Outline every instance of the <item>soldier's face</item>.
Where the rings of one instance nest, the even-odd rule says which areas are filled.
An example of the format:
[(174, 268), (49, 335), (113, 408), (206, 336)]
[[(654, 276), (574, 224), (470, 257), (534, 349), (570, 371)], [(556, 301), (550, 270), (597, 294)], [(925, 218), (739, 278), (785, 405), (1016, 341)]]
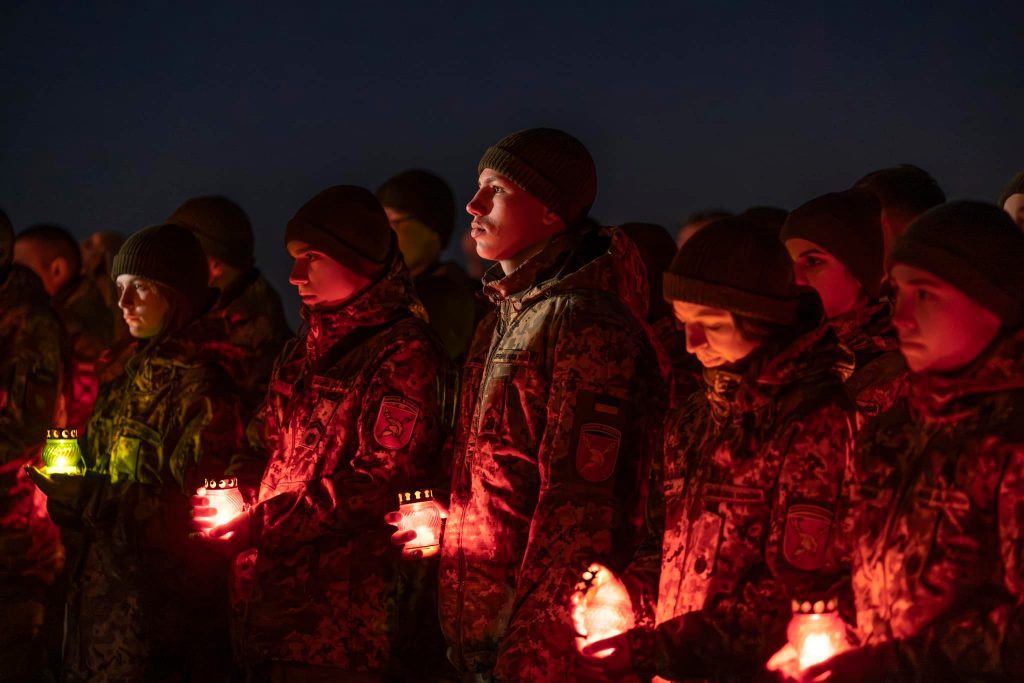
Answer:
[(797, 284), (811, 287), (817, 291), (822, 302), (827, 317), (831, 319), (853, 311), (865, 302), (866, 297), (859, 282), (850, 272), (847, 267), (830, 253), (818, 245), (805, 239), (794, 238), (785, 241), (785, 245), (794, 263), (794, 271)]
[(471, 225), (471, 236), (475, 240), (478, 255), (484, 259), (500, 261), (506, 274), (535, 253), (553, 236), (565, 230), (564, 222), (535, 197), (496, 171), (484, 168), (478, 179), (478, 191), (467, 205), (466, 210), (473, 218)]
[(994, 339), (1002, 326), (999, 318), (952, 285), (924, 270), (899, 263), (892, 268), (891, 277), (897, 291), (893, 321), (900, 339), (900, 349), (910, 369), (915, 372), (947, 372), (959, 369), (973, 361)]
[(141, 339), (151, 338), (159, 334), (166, 325), (170, 311), (170, 303), (153, 282), (130, 274), (122, 274), (115, 279), (118, 296), (118, 303), (131, 336)]
[(304, 242), (295, 240), (288, 243), (287, 248), (294, 261), (289, 280), (297, 289), (304, 304), (314, 309), (327, 309), (343, 303), (371, 283), (371, 278), (355, 269), (339, 262), (330, 256), (314, 249)]
[(759, 347), (761, 343), (744, 338), (737, 328), (732, 314), (726, 310), (708, 307), (681, 301), (673, 301), (673, 309), (677, 320), (685, 325), (686, 348), (688, 352), (695, 355), (705, 368), (712, 368), (742, 360)]
[(414, 275), (432, 264), (441, 252), (441, 244), (439, 235), (426, 225), (411, 215), (390, 207), (384, 207), (390, 224), (396, 234), (400, 251), (407, 266)]

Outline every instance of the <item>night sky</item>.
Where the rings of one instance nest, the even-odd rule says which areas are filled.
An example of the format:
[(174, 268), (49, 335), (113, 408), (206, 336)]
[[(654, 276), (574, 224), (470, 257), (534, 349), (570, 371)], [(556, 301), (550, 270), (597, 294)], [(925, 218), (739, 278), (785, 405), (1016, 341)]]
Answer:
[(255, 9), (243, 3), (107, 3), (100, 10), (83, 3), (8, 2), (0, 4), (0, 202), (19, 229), (41, 221), (62, 223), (80, 237), (103, 228), (129, 233), (164, 219), (188, 196), (225, 193), (249, 211), (257, 236), (257, 261), (282, 292), (294, 323), (298, 301), (287, 281), (288, 260), (282, 245), (283, 226), (303, 202), (328, 185), (349, 183), (375, 187), (394, 172), (417, 165), (445, 175), (463, 206), (475, 189), (477, 162), (485, 148), (505, 134), (532, 126), (562, 127), (584, 141), (597, 161), (600, 191), (594, 213), (602, 222), (653, 221), (675, 228), (685, 215), (701, 208), (775, 204), (789, 209), (824, 192), (845, 188), (869, 170), (902, 162), (918, 163), (935, 176), (951, 198), (996, 199), (1012, 173), (1024, 167), (1024, 3), (855, 3), (855, 9), (797, 3), (675, 2), (656, 5), (628, 3), (323, 3)]

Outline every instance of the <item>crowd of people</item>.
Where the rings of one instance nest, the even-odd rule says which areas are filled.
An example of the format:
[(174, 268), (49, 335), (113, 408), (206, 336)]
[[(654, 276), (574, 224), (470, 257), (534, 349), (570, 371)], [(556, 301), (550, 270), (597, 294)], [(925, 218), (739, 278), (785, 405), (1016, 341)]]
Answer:
[[(924, 169), (907, 165), (878, 170), (789, 211), (768, 206), (694, 213), (673, 237), (664, 227), (636, 222), (607, 228), (590, 216), (599, 176), (586, 146), (564, 131), (541, 128), (513, 133), (487, 148), (478, 164), (466, 270), (441, 258), (458, 222), (453, 192), (443, 179), (423, 169), (400, 172), (375, 191), (342, 184), (319, 192), (295, 212), (282, 236), (301, 303), (301, 330), (290, 330), (279, 295), (255, 265), (253, 230), (244, 209), (223, 196), (198, 196), (129, 237), (99, 232), (80, 244), (64, 227), (40, 223), (17, 232), (0, 211), (0, 680), (125, 681), (811, 681), (1024, 680), (1024, 173), (1015, 176), (997, 204), (952, 200)], [(41, 457), (49, 429), (78, 433), (82, 471), (50, 469)], [(404, 524), (409, 499), (434, 510), (439, 539)], [(795, 626), (827, 622), (829, 649), (809, 656)]]

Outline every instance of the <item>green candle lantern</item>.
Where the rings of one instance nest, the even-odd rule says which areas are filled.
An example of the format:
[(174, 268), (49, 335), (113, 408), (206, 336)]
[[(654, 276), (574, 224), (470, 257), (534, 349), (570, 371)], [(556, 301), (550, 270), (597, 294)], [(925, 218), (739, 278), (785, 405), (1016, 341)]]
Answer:
[(86, 468), (83, 456), (78, 444), (78, 429), (62, 427), (47, 429), (46, 443), (42, 454), (45, 471), (49, 475), (57, 474), (72, 475), (80, 475), (84, 473)]

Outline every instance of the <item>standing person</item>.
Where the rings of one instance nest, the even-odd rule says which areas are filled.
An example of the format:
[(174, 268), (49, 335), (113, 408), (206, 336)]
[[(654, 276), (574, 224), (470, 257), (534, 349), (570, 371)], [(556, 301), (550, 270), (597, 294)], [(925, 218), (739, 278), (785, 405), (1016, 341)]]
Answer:
[(111, 312), (93, 281), (81, 274), (82, 259), (79, 244), (67, 230), (59, 226), (43, 224), (30, 227), (17, 235), (14, 246), (14, 261), (30, 269), (38, 275), (51, 299), (51, 304), (63, 323), (68, 340), (65, 388), (63, 399), (66, 425), (82, 430), (91, 415), (99, 391), (98, 366), (101, 355), (112, 345), (114, 327)]
[(659, 442), (664, 393), (657, 357), (641, 325), (647, 302), (643, 267), (632, 244), (620, 231), (582, 228), (596, 193), (596, 171), (590, 154), (576, 138), (556, 129), (534, 129), (509, 135), (487, 150), (478, 165), (479, 189), (466, 208), (473, 217), (472, 233), (481, 257), (499, 262), (485, 276), (485, 292), (497, 308), (496, 316), (478, 328), (466, 362), (453, 464), (451, 506), (441, 557), (440, 612), (451, 660), (466, 677), (487, 680), (569, 680), (574, 631), (563, 607), (580, 565), (598, 556), (613, 564), (632, 554), (630, 521), (647, 464)]
[(82, 275), (92, 281), (100, 292), (104, 301), (112, 312), (113, 324), (112, 338), (115, 344), (124, 340), (130, 335), (118, 308), (116, 287), (110, 275), (113, 260), (124, 241), (124, 236), (114, 231), (98, 231), (80, 242), (82, 258)]
[(430, 324), (440, 337), (451, 357), (457, 360), (464, 355), (473, 333), (477, 313), (472, 291), (480, 286), (475, 282), (470, 289), (469, 275), (454, 262), (441, 262), (440, 257), (450, 240), (455, 224), (455, 203), (453, 194), (447, 183), (436, 175), (424, 170), (413, 169), (396, 174), (377, 189), (377, 197), (385, 209), (391, 226), (397, 234), (399, 248), (412, 277), (416, 291), (426, 310)]
[[(852, 447), (854, 409), (842, 384), (850, 358), (828, 326), (822, 325), (818, 297), (796, 286), (791, 261), (776, 237), (739, 216), (709, 225), (683, 245), (665, 276), (664, 292), (686, 329), (687, 349), (703, 363), (707, 390), (673, 412), (667, 426), (661, 484), (651, 492), (651, 533), (619, 587), (630, 592), (637, 626), (617, 636), (588, 645), (583, 651), (588, 664), (607, 676), (655, 675), (674, 680), (702, 679), (748, 681), (758, 679), (769, 656), (785, 642), (791, 599), (814, 600), (827, 594), (843, 570), (829, 548), (846, 460)], [(603, 659), (598, 654), (610, 647), (614, 651)]]
[(902, 164), (898, 166), (880, 169), (867, 174), (855, 183), (854, 187), (866, 190), (874, 194), (881, 204), (881, 219), (884, 235), (885, 254), (889, 254), (896, 240), (906, 229), (913, 220), (929, 209), (939, 205), (946, 201), (945, 194), (934, 178), (926, 170), (911, 164)]
[(252, 414), (263, 400), (275, 358), (291, 334), (278, 293), (254, 265), (254, 238), (249, 218), (237, 204), (222, 196), (203, 196), (188, 199), (168, 218), (168, 222), (187, 228), (197, 237), (207, 258), (209, 271), (209, 286), (220, 291), (215, 304), (202, 318), (201, 325), (207, 338), (206, 346), (216, 353), (219, 362), (239, 389), (247, 417)]
[(62, 373), (62, 330), (59, 320), (49, 305), (49, 297), (38, 277), (29, 269), (12, 263), (14, 240), (13, 228), (6, 214), (0, 209), (0, 602), (3, 606), (3, 617), (0, 621), (0, 679), (16, 681), (47, 680), (47, 654), (42, 632), (48, 591), (62, 568), (64, 558), (57, 530), (46, 516), (45, 499), (32, 485), (24, 466), (38, 463), (47, 428), (51, 428), (60, 393)]
[(57, 523), (82, 533), (80, 556), (73, 559), (66, 618), (63, 679), (70, 681), (197, 681), (223, 678), (228, 663), (226, 629), (226, 567), (195, 553), (189, 542), (189, 498), (207, 477), (220, 477), (241, 443), (242, 429), (239, 402), (222, 370), (204, 355), (195, 322), (212, 302), (205, 257), (197, 240), (187, 230), (175, 225), (156, 225), (137, 232), (119, 249), (112, 270), (126, 324), (140, 345), (119, 379), (104, 387), (88, 426), (84, 452), (88, 469), (85, 476), (53, 475), (33, 469), (33, 479), (47, 496), (50, 513)]
[(1021, 171), (1013, 177), (1001, 196), (999, 202), (999, 206), (1001, 206), (1021, 229), (1024, 229), (1024, 171)]
[(382, 520), (401, 492), (431, 487), (445, 478), (440, 453), (447, 429), (443, 416), (450, 366), (446, 352), (425, 321), (385, 212), (368, 189), (335, 185), (308, 201), (287, 224), (284, 243), (295, 262), (289, 279), (301, 295), (306, 329), (286, 345), (277, 361), (268, 396), (248, 430), (252, 450), (269, 457), (254, 507), (233, 522), (212, 529), (208, 500), (196, 500), (196, 524), (236, 559), (236, 597), (242, 604), (240, 649), (252, 681), (355, 681), (412, 680), (431, 670), (431, 663), (409, 655), (437, 622), (407, 625), (401, 622), (413, 593), (424, 591), (424, 577), (388, 543), (389, 528)]
[(779, 236), (793, 260), (797, 284), (814, 288), (821, 298), (826, 316), (842, 342), (855, 354), (855, 368), (847, 383), (847, 388), (857, 403), (861, 419), (871, 418), (890, 408), (902, 385), (907, 368), (898, 350), (898, 340), (892, 322), (891, 303), (880, 294), (884, 271), (884, 238), (880, 220), (880, 204), (873, 195), (863, 190), (853, 189), (842, 192), (826, 194), (802, 205), (790, 213)]
[(891, 275), (897, 294), (894, 320), (910, 373), (908, 395), (867, 426), (860, 436), (851, 474), (853, 509), (853, 581), (860, 646), (808, 672), (811, 677), (831, 671), (830, 682), (873, 680), (1019, 680), (1024, 668), (1024, 568), (1021, 551), (1024, 499), (1024, 332), (1024, 236), (1000, 207), (962, 200), (938, 207), (922, 215), (898, 241), (892, 255)]

